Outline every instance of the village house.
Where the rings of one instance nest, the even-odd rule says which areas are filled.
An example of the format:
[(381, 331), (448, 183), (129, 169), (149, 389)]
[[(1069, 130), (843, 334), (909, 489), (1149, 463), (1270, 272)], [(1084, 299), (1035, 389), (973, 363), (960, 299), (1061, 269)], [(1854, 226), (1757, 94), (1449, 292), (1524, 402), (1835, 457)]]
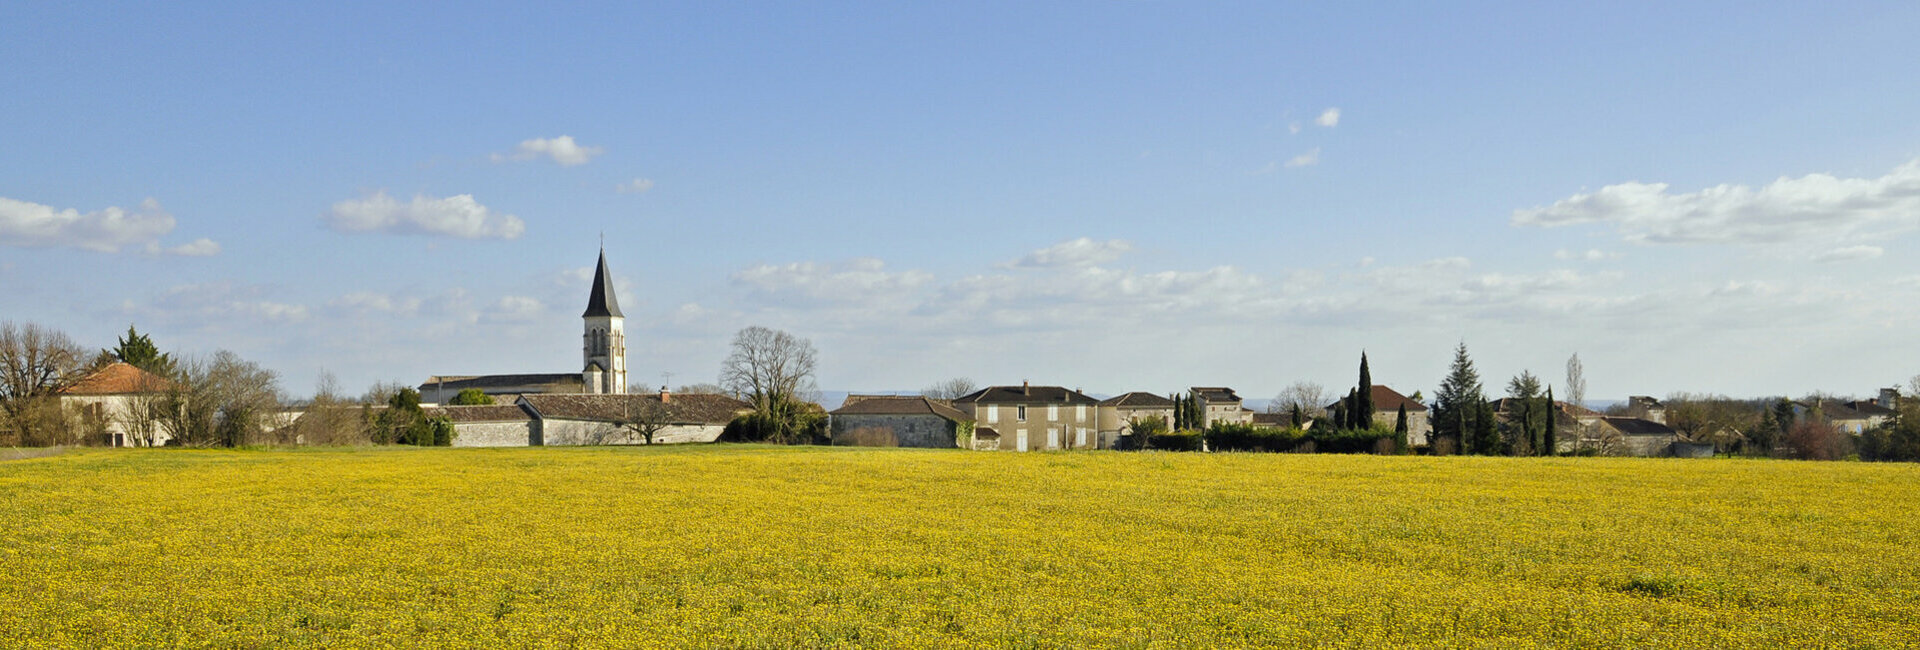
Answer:
[(62, 408), (79, 416), (102, 438), (88, 442), (116, 447), (139, 446), (164, 446), (171, 437), (159, 424), (154, 410), (174, 384), (164, 378), (124, 362), (113, 362), (88, 375), (60, 392), (59, 399)]
[(954, 400), (953, 406), (976, 420), (976, 447), (1015, 451), (1095, 448), (1099, 444), (1097, 415), (1098, 401), (1078, 391), (1056, 386), (1033, 386), (1024, 382), (1019, 386), (993, 386), (979, 390)]
[(1624, 455), (1645, 457), (1664, 456), (1672, 455), (1672, 446), (1680, 440), (1677, 431), (1662, 422), (1635, 417), (1601, 416), (1589, 428), (1586, 440), (1591, 441), (1595, 447)]
[(1425, 405), (1399, 393), (1386, 385), (1371, 385), (1370, 395), (1374, 409), (1373, 418), (1375, 425), (1390, 428), (1396, 425), (1399, 409), (1404, 406), (1407, 414), (1409, 445), (1423, 445), (1428, 444), (1431, 431), (1430, 411)]
[(1216, 422), (1239, 424), (1252, 424), (1254, 412), (1242, 406), (1242, 400), (1233, 389), (1225, 387), (1191, 387), (1190, 391), (1197, 396), (1201, 406), (1201, 417), (1200, 428), (1206, 429)]
[(1149, 418), (1160, 418), (1161, 422), (1169, 428), (1173, 424), (1175, 403), (1167, 397), (1146, 392), (1136, 392), (1122, 394), (1099, 402), (1098, 409), (1098, 428), (1101, 448), (1115, 448), (1121, 436), (1131, 434), (1133, 421)]
[(849, 395), (841, 407), (829, 413), (829, 428), (833, 445), (939, 448), (971, 447), (975, 420), (946, 401), (921, 396)]

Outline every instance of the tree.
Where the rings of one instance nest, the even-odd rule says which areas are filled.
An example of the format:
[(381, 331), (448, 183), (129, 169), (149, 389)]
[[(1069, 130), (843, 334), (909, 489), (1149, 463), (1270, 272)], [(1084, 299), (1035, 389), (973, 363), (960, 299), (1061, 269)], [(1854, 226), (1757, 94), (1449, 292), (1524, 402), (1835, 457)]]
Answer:
[(337, 379), (329, 372), (322, 370), (316, 383), (316, 390), (305, 411), (291, 428), (289, 442), (319, 445), (343, 445), (366, 444), (372, 442), (371, 419), (364, 408), (353, 400), (340, 395)]
[(1557, 453), (1557, 430), (1556, 432), (1558, 408), (1555, 403), (1552, 386), (1549, 386), (1545, 397), (1546, 419), (1542, 441), (1542, 445), (1539, 450), (1539, 455), (1552, 456)]
[(1507, 452), (1502, 439), (1498, 434), (1492, 406), (1482, 399), (1477, 408), (1471, 440), (1467, 447), (1470, 453), (1485, 455), (1500, 455)]
[(375, 443), (430, 446), (435, 445), (434, 425), (429, 421), (421, 407), (420, 394), (412, 388), (402, 388), (388, 399), (386, 408), (375, 415)]
[(1509, 412), (1509, 435), (1507, 439), (1509, 448), (1520, 454), (1539, 454), (1539, 435), (1541, 428), (1536, 421), (1539, 409), (1535, 403), (1540, 393), (1541, 383), (1528, 371), (1524, 371), (1510, 380), (1507, 390), (1513, 404)]
[(1587, 396), (1587, 387), (1584, 377), (1582, 364), (1576, 352), (1568, 360), (1566, 366), (1566, 390), (1567, 402), (1574, 405), (1583, 407)]
[(126, 335), (120, 338), (115, 348), (105, 351), (116, 359), (159, 376), (166, 376), (173, 373), (173, 361), (170, 355), (161, 353), (148, 336), (138, 333), (131, 324)]
[(745, 435), (771, 441), (787, 443), (800, 442), (812, 427), (808, 398), (814, 389), (814, 374), (816, 370), (816, 351), (810, 342), (783, 331), (756, 326), (740, 330), (734, 339), (732, 352), (723, 365), (720, 382), (728, 391), (749, 401), (755, 410), (747, 423)]
[(491, 396), (486, 394), (478, 388), (466, 388), (458, 392), (447, 404), (458, 406), (466, 405), (494, 405), (497, 401)]
[(207, 358), (175, 357), (175, 372), (169, 379), (171, 384), (163, 400), (161, 425), (178, 444), (189, 446), (237, 446), (257, 440), (264, 433), (265, 415), (279, 409), (277, 374), (224, 349)]
[(635, 399), (627, 398), (621, 400), (622, 415), (614, 424), (619, 428), (639, 434), (647, 445), (652, 445), (658, 433), (671, 425), (672, 419), (667, 404), (648, 398)]
[(1454, 441), (1463, 453), (1473, 453), (1471, 438), (1477, 426), (1479, 412), (1486, 408), (1481, 384), (1465, 345), (1462, 341), (1457, 347), (1448, 374), (1441, 382), (1430, 417), (1433, 425), (1432, 435), (1436, 440), (1444, 438)]
[(977, 387), (971, 379), (964, 377), (957, 377), (937, 383), (922, 390), (921, 394), (929, 398), (950, 401), (969, 394), (975, 391)]
[(1367, 356), (1363, 350), (1360, 362), (1359, 380), (1350, 414), (1351, 421), (1349, 428), (1356, 430), (1363, 430), (1371, 427), (1373, 422), (1373, 415), (1375, 408), (1372, 400), (1371, 391), (1372, 384)]
[(17, 325), (10, 321), (0, 322), (0, 431), (8, 432), (15, 445), (38, 446), (72, 443), (71, 429), (57, 399), (57, 393), (82, 378), (86, 352), (64, 333), (31, 323)]
[(1394, 431), (1396, 444), (1396, 452), (1405, 454), (1409, 446), (1409, 423), (1405, 403), (1403, 402), (1398, 406)]
[(1281, 390), (1268, 405), (1267, 410), (1271, 413), (1291, 413), (1297, 411), (1308, 417), (1316, 417), (1322, 414), (1328, 401), (1325, 388), (1317, 383), (1301, 381), (1292, 384)]
[(1783, 440), (1795, 457), (1804, 460), (1836, 460), (1846, 457), (1850, 451), (1850, 440), (1845, 433), (1833, 425), (1814, 417), (1809, 417), (1792, 425)]

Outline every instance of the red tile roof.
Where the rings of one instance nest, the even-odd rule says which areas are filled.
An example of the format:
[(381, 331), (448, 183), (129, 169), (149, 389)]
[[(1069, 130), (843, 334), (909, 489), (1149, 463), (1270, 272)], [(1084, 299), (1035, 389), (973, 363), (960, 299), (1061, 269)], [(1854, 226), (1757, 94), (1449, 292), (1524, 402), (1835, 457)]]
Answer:
[(166, 391), (174, 385), (166, 379), (124, 362), (115, 362), (87, 376), (62, 392), (73, 395), (101, 395), (151, 393)]

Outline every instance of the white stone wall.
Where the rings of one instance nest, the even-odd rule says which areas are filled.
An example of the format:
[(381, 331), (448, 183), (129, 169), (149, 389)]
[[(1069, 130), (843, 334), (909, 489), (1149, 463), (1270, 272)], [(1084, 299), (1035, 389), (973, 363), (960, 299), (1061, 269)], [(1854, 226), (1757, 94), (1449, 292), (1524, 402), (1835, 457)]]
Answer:
[[(123, 436), (125, 446), (140, 446), (142, 442), (128, 431), (129, 413), (141, 403), (142, 396), (132, 395), (65, 395), (60, 397), (61, 405), (77, 416), (97, 408), (100, 414), (105, 420), (105, 428), (110, 437)], [(151, 431), (151, 446), (163, 446), (170, 438), (163, 428), (156, 424)], [(90, 444), (100, 444), (99, 440)]]
[(455, 423), (455, 436), (451, 446), (460, 447), (511, 447), (530, 446), (535, 425), (531, 420), (521, 421)]
[[(626, 445), (645, 444), (645, 438), (629, 429), (624, 429), (607, 422), (596, 421), (553, 419), (543, 419), (537, 426), (541, 444), (548, 446), (607, 445)], [(654, 444), (700, 443), (713, 442), (724, 432), (725, 424), (708, 425), (677, 425), (664, 428), (655, 434)]]

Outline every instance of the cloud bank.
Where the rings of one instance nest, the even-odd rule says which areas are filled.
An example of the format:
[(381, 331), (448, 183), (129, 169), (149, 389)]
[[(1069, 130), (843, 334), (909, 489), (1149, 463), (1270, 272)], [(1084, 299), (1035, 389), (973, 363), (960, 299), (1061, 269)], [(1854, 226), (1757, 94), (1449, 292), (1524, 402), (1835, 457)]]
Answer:
[(133, 248), (147, 253), (187, 256), (210, 256), (220, 252), (220, 245), (204, 237), (188, 244), (164, 248), (158, 240), (174, 230), (177, 221), (152, 198), (145, 199), (136, 211), (113, 207), (85, 213), (70, 208), (62, 210), (46, 205), (0, 197), (0, 245), (24, 247), (67, 247), (106, 253), (118, 253), (124, 248)]
[(494, 212), (466, 194), (440, 198), (417, 194), (410, 202), (402, 202), (381, 191), (363, 199), (342, 201), (334, 204), (322, 220), (330, 227), (339, 232), (378, 232), (400, 234), (420, 234), (472, 239), (490, 238), (515, 239), (525, 232), (525, 222), (513, 215)]

